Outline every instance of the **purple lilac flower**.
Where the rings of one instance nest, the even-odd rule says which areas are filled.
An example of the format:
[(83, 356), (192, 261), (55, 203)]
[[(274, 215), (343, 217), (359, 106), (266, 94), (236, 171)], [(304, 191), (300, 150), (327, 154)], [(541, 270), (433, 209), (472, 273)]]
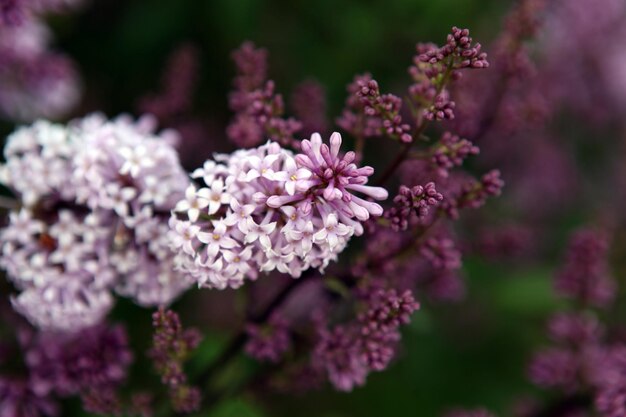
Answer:
[(133, 358), (128, 343), (128, 339), (125, 329), (121, 326), (113, 326), (99, 325), (73, 334), (67, 335), (55, 333), (41, 333), (34, 336), (34, 340), (30, 343), (26, 351), (25, 359), (31, 375), (33, 389), (42, 394), (53, 392), (61, 396), (69, 396), (88, 390), (104, 390), (114, 388), (124, 380)]
[(443, 270), (455, 270), (461, 268), (461, 253), (455, 246), (454, 240), (445, 235), (436, 235), (426, 239), (420, 247), (420, 252), (423, 257), (429, 261), (433, 268)]
[(378, 84), (375, 80), (357, 80), (358, 89), (355, 94), (361, 102), (364, 108), (364, 112), (367, 117), (372, 117), (379, 118), (382, 129), (380, 133), (392, 138), (397, 139), (405, 143), (409, 143), (414, 140), (410, 133), (411, 127), (408, 123), (404, 123), (400, 114), (402, 101), (399, 97), (391, 94), (387, 94), (381, 95)]
[(6, 25), (9, 26), (16, 26), (23, 22), (25, 16), (23, 15), (26, 13), (25, 8), (25, 0), (0, 0), (0, 26)]
[(364, 385), (367, 375), (369, 371), (361, 351), (355, 343), (355, 338), (359, 335), (354, 333), (353, 329), (346, 328), (343, 326), (335, 326), (332, 330), (322, 332), (313, 354), (313, 364), (323, 369), (327, 374), (329, 380), (335, 388), (341, 391), (350, 391), (356, 386)]
[(249, 339), (244, 349), (248, 355), (260, 361), (279, 362), (290, 346), (289, 324), (286, 319), (275, 313), (266, 324), (259, 324), (249, 323), (246, 327), (246, 331)]
[(461, 139), (460, 137), (449, 132), (445, 132), (432, 150), (431, 162), (438, 170), (439, 175), (444, 178), (448, 176), (448, 171), (456, 166), (460, 166), (467, 157), (471, 155), (475, 155), (479, 153), (479, 148), (466, 139)]
[(7, 417), (30, 417), (59, 416), (59, 407), (51, 398), (38, 394), (32, 390), (30, 383), (26, 380), (15, 378), (0, 377), (0, 416)]
[(528, 370), (529, 379), (535, 384), (544, 388), (560, 388), (566, 390), (572, 390), (578, 385), (577, 373), (579, 369), (579, 361), (575, 354), (569, 350), (560, 348), (550, 348), (539, 352), (535, 355), (530, 364)]
[(445, 87), (449, 80), (458, 80), (461, 76), (460, 70), (466, 68), (485, 68), (489, 66), (486, 53), (481, 51), (481, 45), (477, 43), (472, 46), (472, 39), (469, 35), (469, 30), (453, 27), (445, 45), (441, 47), (431, 44), (417, 44), (416, 49), (417, 53), (414, 57), (413, 65), (408, 69), (413, 81), (409, 88), (409, 96), (416, 107), (421, 108), (421, 112), (416, 115), (419, 125), (425, 120), (430, 121), (454, 120), (456, 103), (451, 100), (449, 90)]
[(590, 314), (586, 315), (570, 313), (560, 313), (553, 316), (548, 323), (548, 332), (550, 336), (555, 342), (568, 344), (575, 346), (598, 342), (603, 332), (603, 327), (596, 317)]
[(186, 375), (183, 369), (184, 363), (200, 342), (200, 335), (196, 329), (184, 329), (177, 314), (171, 310), (166, 311), (162, 308), (153, 314), (153, 324), (154, 328), (153, 343), (149, 354), (153, 362), (156, 371), (160, 374), (162, 382), (168, 387), (170, 399), (174, 410), (178, 412), (190, 412), (198, 410), (200, 403), (200, 391), (195, 387), (188, 385)]
[(367, 138), (380, 136), (382, 128), (382, 118), (365, 114), (365, 103), (360, 99), (359, 94), (362, 86), (369, 84), (372, 80), (371, 74), (368, 73), (355, 76), (353, 82), (347, 85), (347, 89), (348, 95), (342, 115), (336, 119), (337, 125), (355, 138)]
[(284, 145), (294, 144), (294, 134), (302, 128), (302, 124), (294, 118), (283, 118), (284, 110), (284, 102), (281, 95), (275, 93), (275, 85), (273, 81), (267, 79), (267, 51), (263, 49), (258, 49), (250, 42), (245, 42), (239, 49), (233, 52), (232, 57), (235, 62), (238, 74), (234, 81), (235, 90), (229, 95), (229, 106), (236, 113), (234, 119), (227, 128), (227, 133), (230, 139), (241, 147), (251, 147), (260, 144), (265, 138), (270, 137)]
[(189, 181), (179, 163), (175, 152), (167, 142), (168, 135), (156, 136), (151, 133), (152, 123), (148, 118), (135, 123), (123, 118), (108, 123), (101, 116), (91, 116), (71, 123), (69, 127), (42, 122), (20, 129), (9, 137), (5, 150), (6, 164), (2, 166), (0, 179), (20, 197), (23, 207), (9, 216), (9, 224), (1, 233), (2, 252), (0, 263), (21, 292), (13, 299), (14, 307), (40, 327), (61, 330), (75, 330), (98, 323), (112, 306), (111, 290), (133, 298), (141, 305), (148, 306), (168, 303), (192, 284), (190, 280), (174, 270), (174, 255), (169, 248), (167, 219)]
[(207, 161), (204, 166), (193, 173), (192, 177), (203, 180), (205, 187), (197, 189), (193, 185), (187, 189), (186, 197), (177, 204), (170, 222), (172, 230), (172, 248), (180, 251), (177, 260), (178, 268), (195, 277), (201, 286), (220, 289), (241, 286), (246, 278), (255, 280), (259, 272), (276, 270), (297, 277), (310, 266), (322, 270), (345, 248), (351, 236), (363, 234), (362, 222), (373, 216), (382, 216), (382, 206), (360, 197), (356, 193), (379, 200), (387, 197), (386, 189), (365, 185), (374, 171), (371, 167), (356, 167), (354, 151), (340, 156), (341, 135), (333, 133), (328, 147), (317, 133), (309, 140), (302, 140), (302, 153), (295, 156), (273, 141), (254, 149), (236, 151), (230, 155), (216, 155), (215, 161)]
[(384, 370), (395, 355), (397, 343), (400, 339), (399, 326), (408, 323), (413, 312), (419, 309), (419, 304), (415, 301), (411, 292), (407, 290), (399, 294), (395, 289), (386, 290), (374, 287), (361, 291), (361, 297), (366, 309), (357, 316), (356, 320), (327, 329), (322, 323), (319, 330), (319, 338), (312, 355), (312, 364), (315, 368), (323, 370), (332, 384), (340, 391), (351, 391), (354, 387), (363, 385), (369, 372)]
[(565, 263), (556, 276), (555, 287), (558, 294), (565, 297), (574, 299), (580, 302), (599, 307), (607, 307), (615, 296), (616, 284), (610, 273), (608, 263), (608, 253), (609, 249), (608, 238), (604, 233), (592, 230), (582, 230), (572, 235), (565, 256)]
[(443, 195), (437, 191), (434, 182), (430, 182), (423, 186), (417, 185), (411, 188), (403, 185), (399, 188), (398, 194), (393, 200), (394, 206), (385, 213), (385, 218), (390, 219), (392, 229), (396, 231), (403, 231), (407, 229), (413, 218), (417, 217), (418, 220), (422, 220), (428, 216), (430, 209), (438, 206), (443, 199)]
[(465, 208), (478, 208), (485, 204), (487, 198), (500, 195), (504, 182), (501, 178), (499, 170), (492, 170), (482, 176), (480, 180), (473, 178), (459, 178), (456, 185), (457, 191), (452, 193), (444, 192), (446, 197), (442, 205), (444, 210), (449, 217), (453, 219), (457, 219), (459, 215), (459, 210)]

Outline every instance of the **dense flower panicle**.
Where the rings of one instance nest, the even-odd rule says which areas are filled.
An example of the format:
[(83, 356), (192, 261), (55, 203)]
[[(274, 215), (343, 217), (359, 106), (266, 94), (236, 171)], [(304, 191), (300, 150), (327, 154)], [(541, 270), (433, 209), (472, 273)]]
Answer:
[(413, 218), (421, 220), (427, 217), (431, 208), (437, 207), (443, 199), (443, 195), (437, 191), (434, 182), (430, 182), (423, 186), (417, 185), (411, 188), (403, 185), (399, 188), (398, 194), (393, 200), (394, 206), (385, 212), (385, 218), (390, 219), (392, 229), (396, 231), (403, 231), (407, 229)]
[(31, 387), (30, 382), (24, 379), (0, 377), (0, 415), (8, 417), (54, 417), (59, 415), (59, 406), (55, 401), (47, 396), (37, 394)]
[(295, 143), (294, 134), (302, 129), (302, 124), (294, 118), (283, 118), (284, 110), (284, 101), (280, 94), (275, 93), (275, 85), (273, 81), (267, 79), (267, 52), (263, 49), (258, 49), (250, 42), (245, 42), (240, 48), (232, 54), (238, 74), (234, 81), (235, 91), (231, 92), (229, 99), (230, 108), (235, 112), (235, 117), (227, 128), (227, 133), (230, 139), (241, 147), (252, 147), (258, 145), (267, 137), (271, 137), (283, 145), (291, 145)]
[(56, 333), (42, 333), (34, 336), (34, 340), (30, 343), (25, 356), (26, 363), (31, 372), (32, 386), (38, 393), (45, 394), (53, 392), (60, 396), (68, 396), (89, 390), (100, 390), (113, 389), (125, 379), (129, 367), (133, 359), (125, 329), (121, 326), (113, 326), (99, 325), (70, 335), (64, 335)]
[(154, 330), (152, 347), (149, 353), (156, 371), (161, 377), (162, 383), (167, 386), (174, 410), (178, 412), (187, 412), (196, 411), (200, 404), (200, 393), (197, 388), (189, 385), (183, 367), (184, 363), (200, 342), (200, 335), (196, 329), (184, 329), (177, 314), (173, 311), (160, 309), (153, 314), (153, 324)]
[(574, 353), (569, 350), (560, 348), (550, 348), (539, 352), (535, 355), (530, 364), (528, 370), (529, 379), (538, 386), (545, 388), (559, 388), (570, 391), (576, 388), (578, 383), (579, 360)]
[(334, 133), (328, 147), (317, 133), (309, 140), (302, 141), (302, 153), (295, 156), (272, 141), (255, 149), (237, 151), (230, 155), (216, 155), (215, 161), (208, 161), (191, 175), (206, 185), (198, 189), (192, 186), (187, 189), (186, 198), (178, 203), (170, 222), (172, 230), (172, 247), (180, 252), (177, 258), (177, 267), (195, 277), (201, 286), (220, 289), (241, 286), (246, 278), (255, 280), (259, 272), (277, 270), (295, 277), (310, 267), (324, 269), (345, 247), (351, 236), (363, 234), (362, 222), (373, 216), (382, 216), (382, 206), (359, 197), (356, 193), (377, 199), (385, 199), (388, 193), (382, 188), (365, 185), (374, 171), (371, 167), (358, 168), (353, 162), (355, 157), (353, 151), (340, 156), (341, 135)]
[(420, 247), (420, 252), (422, 256), (429, 261), (433, 268), (441, 270), (455, 270), (461, 267), (461, 252), (456, 248), (454, 240), (445, 235), (437, 235), (427, 238)]
[(415, 301), (411, 292), (407, 290), (400, 294), (394, 289), (386, 290), (379, 288), (372, 288), (367, 290), (362, 294), (365, 310), (357, 316), (356, 320), (336, 326), (329, 330), (322, 326), (312, 357), (312, 366), (324, 371), (335, 388), (342, 391), (351, 391), (354, 387), (363, 385), (369, 372), (384, 370), (393, 358), (400, 338), (399, 326), (408, 323), (413, 312), (419, 309), (419, 304)]
[(577, 346), (598, 342), (603, 332), (603, 326), (594, 315), (587, 315), (568, 313), (560, 313), (553, 316), (548, 323), (548, 335), (556, 342)]
[(327, 375), (329, 380), (337, 390), (350, 392), (355, 386), (360, 386), (364, 384), (369, 371), (361, 352), (354, 342), (355, 335), (353, 329), (348, 329), (340, 325), (335, 327), (331, 330), (322, 332), (318, 342), (313, 353), (312, 360), (314, 366), (323, 369)]
[(151, 134), (152, 122), (148, 118), (136, 123), (121, 118), (109, 123), (99, 116), (89, 116), (66, 127), (40, 121), (29, 127), (20, 128), (9, 137), (5, 150), (6, 164), (2, 166), (1, 181), (15, 191), (24, 206), (9, 216), (9, 224), (1, 233), (2, 252), (0, 262), (21, 293), (13, 299), (14, 307), (38, 326), (60, 330), (75, 330), (98, 323), (112, 306), (112, 289), (144, 306), (168, 303), (191, 284), (190, 280), (174, 270), (174, 254), (169, 250), (167, 218), (189, 181), (179, 164), (176, 153), (167, 142), (167, 134), (160, 137)]
[(620, 417), (626, 415), (626, 385), (610, 387), (600, 390), (596, 396), (595, 401), (595, 407), (602, 417)]
[(237, 89), (245, 91), (251, 91), (261, 87), (267, 78), (268, 74), (268, 53), (266, 49), (262, 48), (256, 48), (252, 42), (244, 42), (240, 47), (232, 53), (232, 58), (235, 63), (236, 69), (238, 74), (233, 83)]
[(615, 417), (624, 415), (626, 411), (626, 347), (623, 345), (616, 345), (607, 348), (605, 353), (595, 365), (596, 369), (595, 382), (596, 387), (595, 400), (595, 407), (602, 417)]
[(565, 263), (556, 276), (555, 287), (558, 294), (565, 297), (570, 298), (599, 307), (607, 307), (615, 296), (616, 284), (609, 271), (608, 260), (609, 245), (608, 238), (604, 233), (592, 230), (581, 230), (571, 237), (565, 256)]
[(275, 313), (266, 324), (258, 324), (250, 323), (246, 325), (246, 332), (248, 336), (248, 341), (244, 349), (248, 355), (260, 361), (267, 361), (276, 363), (280, 361), (285, 353), (290, 347), (289, 323), (286, 319)]

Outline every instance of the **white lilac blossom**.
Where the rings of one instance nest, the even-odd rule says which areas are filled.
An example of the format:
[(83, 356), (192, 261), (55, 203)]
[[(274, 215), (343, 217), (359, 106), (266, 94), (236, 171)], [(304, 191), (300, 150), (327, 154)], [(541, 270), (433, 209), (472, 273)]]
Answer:
[(179, 164), (176, 152), (170, 145), (172, 132), (155, 135), (153, 131), (154, 123), (150, 118), (143, 118), (136, 122), (123, 117), (110, 122), (96, 114), (63, 126), (42, 121), (19, 129), (9, 137), (4, 151), (6, 162), (0, 169), (0, 181), (13, 190), (20, 200), (22, 207), (9, 215), (9, 223), (0, 234), (0, 263), (19, 292), (13, 299), (14, 307), (38, 326), (60, 330), (76, 329), (98, 323), (113, 305), (112, 291), (131, 298), (141, 306), (155, 306), (169, 303), (192, 284), (191, 279), (175, 269), (174, 254), (169, 247), (167, 222), (171, 211), (183, 196), (190, 180)]
[(374, 171), (371, 167), (356, 167), (354, 151), (340, 156), (341, 135), (335, 132), (330, 139), (330, 146), (323, 143), (320, 134), (314, 134), (311, 139), (302, 141), (302, 153), (297, 155), (270, 141), (256, 148), (237, 151), (229, 155), (219, 154), (191, 174), (201, 186), (191, 186), (177, 205), (170, 220), (172, 248), (177, 251), (176, 264), (178, 269), (195, 277), (200, 286), (221, 289), (241, 286), (246, 278), (254, 281), (260, 272), (278, 271), (296, 277), (310, 267), (322, 270), (343, 251), (351, 237), (363, 233), (362, 223), (372, 216), (380, 216), (383, 211), (381, 205), (364, 198), (369, 197), (379, 200), (387, 198), (386, 189), (365, 185)]

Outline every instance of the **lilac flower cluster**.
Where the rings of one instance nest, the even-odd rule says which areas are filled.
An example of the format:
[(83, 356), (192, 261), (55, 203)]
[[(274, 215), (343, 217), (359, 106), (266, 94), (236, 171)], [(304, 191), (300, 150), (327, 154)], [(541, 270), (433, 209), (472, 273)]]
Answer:
[(76, 105), (80, 97), (80, 85), (74, 64), (66, 57), (48, 50), (51, 37), (50, 29), (38, 18), (38, 14), (49, 9), (47, 1), (12, 0), (3, 3), (0, 12), (0, 115), (4, 118), (21, 121), (32, 121), (39, 117), (54, 119), (64, 115)]
[(431, 44), (417, 44), (417, 54), (414, 58), (414, 65), (408, 68), (414, 82), (409, 89), (410, 97), (417, 107), (423, 108), (421, 116), (430, 121), (435, 120), (449, 120), (454, 119), (455, 102), (450, 99), (450, 95), (445, 86), (449, 79), (458, 79), (461, 75), (458, 69), (469, 68), (485, 69), (489, 66), (486, 53), (481, 52), (481, 44), (472, 44), (472, 39), (469, 35), (469, 30), (453, 27), (452, 32), (448, 35), (446, 44), (441, 47)]
[(52, 399), (46, 396), (38, 395), (26, 380), (14, 377), (10, 378), (0, 376), (0, 415), (9, 417), (26, 416), (32, 417), (47, 416), (55, 417), (59, 415), (59, 408), (57, 403)]
[(200, 344), (200, 336), (196, 329), (184, 329), (177, 314), (170, 310), (166, 311), (162, 308), (153, 314), (153, 325), (155, 329), (153, 336), (153, 343), (149, 354), (158, 373), (161, 377), (162, 383), (168, 387), (170, 399), (175, 412), (190, 412), (198, 410), (200, 403), (200, 392), (198, 388), (191, 386), (187, 383), (187, 377), (183, 369), (184, 363), (190, 354)]
[(491, 197), (500, 195), (505, 182), (501, 178), (499, 170), (492, 170), (482, 176), (480, 180), (472, 178), (462, 180), (458, 184), (458, 188), (457, 192), (447, 193), (444, 201), (442, 207), (445, 212), (450, 218), (455, 219), (459, 218), (459, 210), (465, 208), (478, 208), (485, 204), (486, 200)]
[(337, 118), (336, 122), (339, 127), (347, 132), (353, 137), (362, 139), (380, 136), (382, 131), (382, 120), (378, 117), (370, 117), (365, 114), (365, 103), (360, 97), (360, 93), (362, 86), (367, 85), (373, 81), (371, 74), (367, 73), (355, 76), (353, 82), (347, 85), (347, 89), (348, 95), (342, 115)]
[(275, 93), (275, 86), (273, 81), (267, 79), (267, 52), (263, 49), (258, 49), (250, 42), (245, 42), (232, 56), (236, 65), (238, 74), (234, 83), (235, 89), (229, 97), (230, 108), (237, 114), (227, 129), (227, 134), (233, 142), (242, 147), (252, 147), (261, 143), (265, 138), (269, 137), (283, 145), (291, 145), (294, 141), (294, 134), (302, 128), (302, 124), (294, 118), (283, 118), (284, 110), (284, 102), (281, 95)]
[(356, 386), (364, 385), (368, 372), (381, 371), (385, 369), (395, 354), (397, 344), (400, 339), (399, 329), (400, 325), (408, 323), (413, 312), (419, 309), (419, 305), (414, 299), (412, 293), (408, 290), (398, 295), (395, 289), (387, 290), (379, 288), (374, 288), (365, 291), (363, 296), (364, 310), (354, 321), (344, 324), (337, 325), (329, 330), (324, 327), (320, 329), (319, 339), (315, 348), (312, 359), (314, 366), (323, 370), (332, 384), (340, 391), (350, 391)]
[(65, 335), (54, 333), (43, 333), (34, 335), (34, 339), (26, 353), (26, 363), (31, 371), (31, 384), (38, 393), (42, 394), (55, 393), (60, 396), (70, 396), (88, 390), (102, 390), (114, 388), (124, 380), (129, 366), (133, 358), (128, 345), (128, 340), (125, 329), (120, 326), (109, 327), (105, 325), (98, 325), (75, 334)]
[(609, 305), (615, 295), (616, 284), (610, 273), (608, 265), (608, 252), (609, 246), (607, 236), (601, 232), (587, 229), (578, 232), (571, 239), (565, 255), (565, 263), (557, 275), (555, 287), (559, 295), (576, 300), (584, 304), (600, 307)]
[(322, 270), (344, 249), (352, 235), (362, 235), (363, 229), (362, 223), (372, 216), (381, 216), (383, 211), (380, 205), (357, 196), (356, 192), (381, 201), (388, 196), (384, 188), (365, 185), (374, 171), (371, 167), (356, 167), (354, 151), (340, 156), (341, 137), (337, 132), (330, 137), (330, 147), (316, 134), (301, 143), (302, 154), (294, 155), (273, 141), (251, 150), (239, 150), (230, 155), (215, 155), (215, 161), (208, 161), (191, 175), (208, 185), (197, 190), (195, 186), (187, 188), (186, 197), (177, 204), (170, 222), (172, 232), (172, 248), (179, 251), (176, 261), (178, 268), (196, 278), (201, 286), (220, 289), (241, 286), (246, 278), (255, 280), (260, 272), (276, 270), (297, 277), (305, 270), (311, 267)]
[(364, 111), (367, 116), (380, 118), (382, 127), (382, 132), (387, 136), (395, 139), (399, 139), (401, 142), (408, 143), (412, 142), (413, 138), (409, 132), (411, 128), (409, 124), (403, 122), (400, 113), (402, 102), (400, 98), (391, 94), (387, 94), (381, 95), (378, 84), (375, 80), (358, 80), (357, 84), (359, 88), (356, 93), (361, 102), (364, 107)]
[[(110, 326), (103, 324), (71, 334), (66, 334), (43, 332), (38, 333), (16, 316), (3, 314), (3, 324), (8, 324), (15, 331), (17, 345), (13, 347), (13, 353), (21, 352), (24, 366), (16, 372), (0, 375), (0, 414), (8, 416), (57, 416), (62, 415), (57, 399), (80, 395), (83, 400), (94, 393), (107, 393), (114, 394), (125, 378), (132, 359), (125, 328), (118, 326)], [(121, 401), (114, 395), (107, 395), (114, 407), (93, 409), (104, 414), (111, 415), (111, 410), (120, 410), (124, 408)], [(13, 356), (10, 360), (15, 365), (21, 361)], [(5, 338), (4, 343), (10, 343), (9, 338)], [(102, 400), (103, 395), (94, 395)]]
[(20, 197), (23, 207), (10, 215), (8, 225), (0, 235), (2, 250), (0, 262), (20, 292), (13, 300), (14, 307), (40, 327), (61, 330), (74, 330), (98, 323), (112, 306), (111, 290), (134, 299), (139, 305), (148, 306), (168, 303), (192, 284), (190, 280), (174, 270), (174, 254), (169, 250), (167, 218), (189, 182), (179, 163), (176, 153), (167, 143), (167, 134), (161, 137), (151, 134), (151, 120), (145, 119), (136, 124), (124, 118), (109, 123), (100, 116), (92, 116), (71, 123), (68, 127), (41, 122), (20, 129), (11, 135), (5, 148), (6, 163), (2, 168), (2, 181)]
[(391, 228), (396, 231), (403, 231), (407, 229), (409, 224), (415, 216), (419, 220), (423, 219), (428, 215), (431, 208), (438, 206), (443, 199), (443, 195), (437, 191), (434, 182), (430, 182), (423, 186), (417, 185), (411, 188), (405, 186), (401, 186), (398, 194), (393, 200), (394, 206), (385, 212), (385, 218), (389, 219), (391, 223)]
[(444, 132), (439, 142), (435, 145), (431, 151), (431, 162), (437, 169), (438, 174), (444, 178), (449, 177), (449, 170), (456, 166), (460, 166), (467, 157), (471, 155), (477, 155), (479, 152), (479, 148), (466, 139), (461, 139), (460, 137), (449, 132)]
[(451, 32), (447, 37), (447, 41), (445, 45), (439, 48), (430, 48), (419, 55), (419, 61), (434, 64), (450, 59), (454, 59), (455, 68), (463, 68), (467, 67), (478, 68), (487, 68), (489, 64), (486, 59), (488, 54), (481, 52), (481, 47), (480, 43), (472, 44), (473, 40), (469, 35), (469, 29), (461, 29), (457, 27), (453, 27)]
[(279, 362), (290, 347), (291, 342), (289, 331), (289, 323), (285, 318), (278, 314), (274, 314), (265, 324), (259, 324), (249, 323), (246, 327), (246, 332), (249, 338), (245, 348), (246, 353), (257, 360), (262, 361), (267, 361), (275, 363)]

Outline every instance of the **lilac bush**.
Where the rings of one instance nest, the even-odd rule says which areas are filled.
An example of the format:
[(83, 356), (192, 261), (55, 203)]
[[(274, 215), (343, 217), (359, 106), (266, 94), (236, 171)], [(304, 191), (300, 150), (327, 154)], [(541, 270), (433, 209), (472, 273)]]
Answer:
[[(471, 298), (494, 283), (475, 279), (493, 264), (505, 273), (550, 262), (559, 246), (564, 254), (551, 283), (556, 301), (541, 319), (547, 330), (539, 336), (540, 346), (527, 354), (526, 382), (548, 395), (534, 401), (523, 395), (510, 414), (521, 417), (622, 416), (626, 414), (626, 337), (619, 318), (622, 296), (612, 250), (619, 254), (624, 204), (612, 195), (624, 185), (619, 158), (611, 155), (586, 177), (575, 170), (575, 144), (558, 135), (561, 112), (587, 118), (592, 124), (620, 122), (613, 112), (604, 117), (590, 91), (619, 110), (622, 97), (605, 84), (619, 75), (593, 47), (602, 42), (615, 55), (624, 33), (617, 20), (626, 10), (611, 0), (587, 17), (588, 0), (549, 4), (542, 0), (521, 0), (510, 11), (497, 38), (486, 47), (475, 41), (467, 28), (452, 27), (441, 45), (419, 42), (407, 60), (408, 76), (395, 84), (368, 72), (357, 74), (347, 86), (343, 107), (333, 119), (326, 85), (309, 77), (284, 95), (288, 77), (274, 79), (268, 50), (246, 40), (231, 55), (235, 68), (224, 126), (217, 127), (220, 114), (200, 111), (204, 50), (192, 42), (176, 42), (165, 61), (157, 88), (130, 89), (138, 118), (124, 114), (113, 119), (93, 109), (101, 105), (91, 83), (84, 85), (85, 101), (72, 117), (63, 118), (79, 104), (82, 88), (74, 61), (50, 48), (52, 36), (44, 17), (91, 7), (74, 1), (0, 0), (0, 114), (9, 121), (24, 123), (7, 136), (0, 171), (0, 183), (8, 190), (0, 205), (6, 214), (0, 233), (0, 265), (6, 274), (6, 294), (0, 307), (0, 417), (60, 416), (80, 402), (85, 412), (99, 415), (164, 416), (213, 412), (224, 401), (243, 392), (285, 398), (328, 389), (346, 393), (362, 389), (379, 374), (412, 356), (402, 336), (424, 335), (443, 322), (446, 343), (456, 344), (465, 327), (499, 301)], [(457, 404), (451, 393), (440, 413), (452, 417), (493, 417), (480, 403)], [(601, 68), (592, 88), (583, 88), (586, 67)], [(595, 19), (614, 29), (614, 39), (598, 30)], [(574, 222), (587, 224), (561, 244)], [(229, 328), (228, 340), (214, 329)], [(572, 26), (584, 33), (569, 38)], [(612, 204), (601, 203), (608, 193)]]

